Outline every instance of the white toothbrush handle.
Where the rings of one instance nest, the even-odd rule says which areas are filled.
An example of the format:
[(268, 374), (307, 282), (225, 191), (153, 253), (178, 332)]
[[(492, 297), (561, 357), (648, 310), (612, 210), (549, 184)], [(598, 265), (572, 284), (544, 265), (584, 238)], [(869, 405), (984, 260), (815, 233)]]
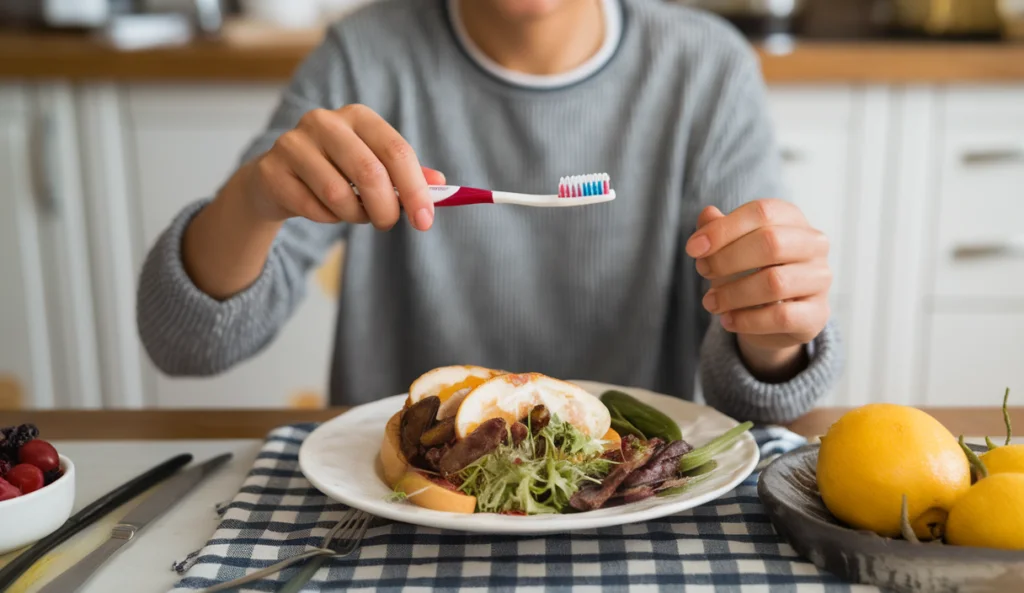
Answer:
[(560, 197), (556, 195), (538, 195), (507, 192), (493, 192), (493, 204), (511, 204), (535, 207), (570, 207), (596, 204), (615, 200), (615, 190), (610, 190), (607, 194), (577, 197)]

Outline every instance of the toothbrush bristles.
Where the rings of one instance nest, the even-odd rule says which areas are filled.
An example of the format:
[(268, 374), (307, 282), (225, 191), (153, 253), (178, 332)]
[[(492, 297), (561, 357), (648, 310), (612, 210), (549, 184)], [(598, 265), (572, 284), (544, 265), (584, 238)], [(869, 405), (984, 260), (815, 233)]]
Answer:
[(563, 198), (571, 198), (606, 195), (610, 192), (610, 178), (608, 174), (604, 173), (593, 174), (569, 176), (560, 178), (558, 190), (558, 197)]

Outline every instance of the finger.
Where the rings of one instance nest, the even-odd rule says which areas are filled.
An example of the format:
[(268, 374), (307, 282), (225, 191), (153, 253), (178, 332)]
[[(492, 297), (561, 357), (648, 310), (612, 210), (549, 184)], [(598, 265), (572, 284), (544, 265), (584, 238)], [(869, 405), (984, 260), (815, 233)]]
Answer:
[(368, 109), (358, 112), (353, 121), (353, 130), (374, 153), (384, 166), (398, 193), (398, 198), (416, 229), (428, 230), (433, 222), (434, 206), (423, 171), (413, 148), (395, 129), (376, 113)]
[(705, 226), (712, 221), (726, 216), (715, 206), (707, 206), (699, 215), (697, 223), (697, 228), (699, 229)]
[(340, 172), (358, 188), (360, 200), (372, 224), (378, 229), (384, 230), (392, 228), (398, 220), (400, 215), (399, 203), (394, 186), (386, 168), (374, 153), (353, 130), (339, 123), (330, 127), (329, 134), (322, 130), (318, 141)]
[(828, 238), (818, 230), (804, 226), (771, 226), (757, 229), (741, 237), (712, 255), (696, 260), (696, 269), (701, 276), (711, 279), (721, 278), (747, 271), (774, 265), (794, 263), (827, 257), (829, 249)]
[(819, 334), (826, 324), (830, 313), (827, 297), (820, 296), (812, 298), (777, 303), (764, 307), (732, 311), (722, 315), (719, 320), (727, 331), (739, 334), (768, 335), (773, 334), (788, 334), (796, 337), (801, 341), (809, 341)]
[[(712, 221), (726, 216), (721, 211), (721, 210), (714, 206), (708, 206), (702, 210), (698, 217), (697, 226), (698, 229), (702, 228)], [(724, 283), (722, 279), (711, 279), (711, 286), (713, 287), (720, 283)], [(695, 263), (699, 274), (701, 270), (701, 260), (697, 259)]]
[(368, 219), (367, 214), (348, 182), (324, 156), (311, 137), (302, 131), (294, 130), (281, 135), (278, 142), (282, 149), (283, 159), (300, 180), (312, 191), (316, 199), (341, 220), (353, 223), (365, 223)]
[(759, 200), (745, 204), (726, 216), (712, 221), (691, 236), (686, 245), (686, 253), (694, 258), (710, 256), (739, 238), (761, 227), (778, 225), (787, 226), (801, 226), (807, 224), (798, 207), (785, 201), (771, 199), (769, 200)]
[(280, 206), (292, 214), (318, 222), (327, 223), (334, 223), (339, 222), (338, 217), (321, 203), (306, 185), (293, 174), (289, 166), (279, 157), (270, 155), (265, 158), (260, 159), (257, 165), (257, 173), (260, 177), (262, 183), (269, 191)]
[(717, 314), (790, 300), (806, 298), (827, 293), (831, 284), (832, 275), (824, 259), (812, 262), (766, 267), (755, 273), (709, 290), (701, 303), (711, 313)]
[(429, 185), (446, 185), (446, 176), (440, 171), (426, 167), (421, 167), (426, 180)]

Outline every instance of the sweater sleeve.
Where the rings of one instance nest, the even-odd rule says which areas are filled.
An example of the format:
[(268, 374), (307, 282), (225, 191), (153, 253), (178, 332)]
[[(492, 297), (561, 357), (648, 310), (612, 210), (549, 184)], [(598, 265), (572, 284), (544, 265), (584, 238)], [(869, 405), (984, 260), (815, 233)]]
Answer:
[[(744, 42), (741, 50), (734, 52), (720, 70), (718, 99), (701, 137), (702, 145), (697, 158), (688, 198), (700, 207), (716, 205), (726, 214), (745, 202), (763, 198), (786, 198), (782, 180), (782, 166), (769, 113), (765, 88), (756, 57)], [(800, 374), (786, 383), (768, 384), (753, 377), (741, 359), (735, 335), (724, 330), (717, 321), (705, 318), (700, 325), (708, 328), (701, 349), (700, 374), (704, 399), (711, 405), (737, 419), (766, 423), (784, 423), (805, 414), (831, 388), (842, 369), (841, 343), (837, 323), (833, 319), (808, 347), (809, 364)], [(699, 277), (693, 285), (705, 291), (709, 286)], [(702, 294), (690, 295), (700, 303)], [(708, 315), (698, 304), (699, 315)], [(694, 267), (687, 272), (697, 275)], [(689, 228), (683, 234), (689, 236)]]
[[(331, 245), (343, 237), (344, 225), (319, 224), (303, 219), (290, 219), (276, 237), (261, 275), (248, 288), (224, 301), (219, 301), (202, 292), (192, 281), (184, 269), (181, 244), (185, 229), (194, 217), (210, 200), (202, 199), (192, 203), (179, 213), (151, 248), (143, 264), (137, 291), (137, 323), (142, 343), (154, 364), (166, 374), (200, 376), (219, 373), (256, 354), (271, 341), (304, 297), (307, 273), (322, 260)], [(337, 71), (345, 66), (336, 41), (331, 35), (307, 58), (282, 96), (265, 130), (254, 139), (242, 156), (243, 163), (255, 158), (270, 148), (281, 133), (294, 127), (303, 114), (315, 108), (336, 106), (342, 99), (337, 86), (344, 76)]]

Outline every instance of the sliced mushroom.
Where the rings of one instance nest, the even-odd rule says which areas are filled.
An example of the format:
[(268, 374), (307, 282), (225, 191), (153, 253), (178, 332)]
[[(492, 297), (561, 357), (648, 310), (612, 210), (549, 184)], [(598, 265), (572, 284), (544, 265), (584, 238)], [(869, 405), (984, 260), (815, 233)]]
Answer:
[(406, 409), (402, 415), (401, 424), (401, 449), (406, 458), (411, 461), (417, 457), (420, 447), (420, 439), (424, 433), (433, 423), (440, 405), (440, 399), (434, 395), (423, 399)]

